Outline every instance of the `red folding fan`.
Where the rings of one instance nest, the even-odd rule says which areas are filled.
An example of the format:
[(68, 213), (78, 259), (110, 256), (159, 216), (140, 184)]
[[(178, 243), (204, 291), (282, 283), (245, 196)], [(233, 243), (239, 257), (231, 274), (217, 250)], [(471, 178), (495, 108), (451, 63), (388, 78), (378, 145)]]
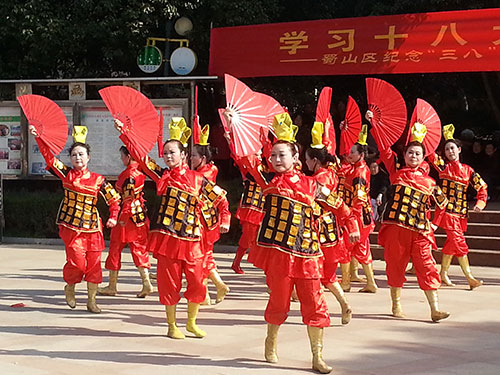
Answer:
[(194, 108), (194, 116), (193, 120), (192, 129), (193, 144), (199, 144), (200, 140), (201, 128), (199, 121), (198, 110), (198, 86), (195, 86)]
[(160, 107), (160, 117), (158, 133), (157, 138), (158, 153), (158, 157), (162, 158), (163, 156), (163, 130), (164, 120), (163, 116), (162, 107)]
[(372, 78), (366, 78), (368, 109), (373, 112), (373, 119), (371, 120), (372, 128), (371, 132), (378, 146), (382, 150), (386, 150), (396, 142), (401, 136), (405, 130), (407, 117), (407, 111), (405, 101), (399, 92), (395, 87), (383, 80)]
[(344, 121), (340, 125), (340, 131), (341, 129), (340, 138), (340, 155), (345, 155), (349, 154), (351, 150), (353, 145), (357, 142), (359, 137), (359, 133), (361, 132), (362, 124), (361, 114), (358, 106), (354, 99), (349, 95), (347, 104), (345, 117)]
[(66, 143), (68, 135), (68, 125), (66, 117), (61, 108), (54, 101), (42, 96), (41, 95), (20, 95), (17, 99), (21, 106), (29, 124), (34, 126), (40, 138), (50, 149), (57, 156), (63, 149)]
[(111, 86), (100, 90), (99, 93), (108, 109), (114, 118), (121, 121), (124, 124), (123, 131), (139, 156), (143, 157), (147, 155), (157, 141), (159, 128), (159, 119), (158, 114), (154, 106), (148, 98), (138, 91), (129, 87), (123, 86)]
[(330, 154), (335, 155), (336, 151), (336, 138), (333, 120), (330, 111), (332, 96), (332, 87), (324, 87), (321, 92), (317, 104), (315, 121), (322, 122), (324, 126), (323, 141), (322, 141), (325, 146)]
[(410, 121), (410, 131), (408, 135), (407, 144), (411, 141), (411, 129), (416, 122), (425, 125), (427, 132), (422, 142), (426, 150), (426, 156), (433, 154), (439, 145), (441, 138), (441, 121), (435, 109), (427, 102), (421, 99), (418, 99)]
[(256, 95), (253, 91), (240, 81), (225, 73), (225, 85), (227, 106), (225, 111), (231, 119), (231, 123), (227, 124), (230, 128), (231, 139), (234, 146), (236, 156), (246, 156), (258, 152), (262, 146), (260, 139), (261, 132), (261, 128), (268, 128), (268, 120), (265, 111), (266, 103), (263, 102), (261, 95)]
[(275, 133), (272, 125), (275, 117), (277, 115), (285, 112), (285, 110), (277, 100), (272, 97), (268, 95), (256, 92), (255, 94), (260, 97), (264, 106), (264, 113), (266, 117), (268, 125), (268, 129), (275, 137)]

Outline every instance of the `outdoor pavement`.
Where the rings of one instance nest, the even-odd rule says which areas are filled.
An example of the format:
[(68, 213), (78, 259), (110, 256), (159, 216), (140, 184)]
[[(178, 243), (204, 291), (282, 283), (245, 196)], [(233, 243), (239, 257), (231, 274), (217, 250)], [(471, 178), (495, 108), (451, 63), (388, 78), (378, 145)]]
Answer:
[[(268, 364), (262, 359), (266, 327), (263, 317), (267, 296), (262, 272), (244, 261), (245, 275), (236, 275), (230, 269), (232, 254), (215, 253), (221, 275), (232, 291), (221, 304), (200, 309), (198, 324), (209, 334), (203, 339), (172, 340), (166, 337), (165, 313), (156, 293), (145, 299), (136, 299), (135, 294), (140, 288), (140, 278), (132, 262), (128, 249), (124, 250), (123, 265), (119, 280), (119, 297), (98, 297), (98, 302), (103, 311), (99, 316), (87, 312), (85, 283), (77, 286), (77, 308), (73, 311), (65, 305), (63, 289), (62, 268), (65, 258), (63, 246), (35, 245), (0, 245), (0, 374), (151, 374), (158, 372), (164, 374), (310, 374), (311, 355), (305, 326), (301, 323), (299, 303), (293, 303), (288, 320), (280, 329), (278, 346), (279, 364)], [(382, 260), (374, 263), (379, 291), (376, 295), (356, 293), (362, 285), (356, 283), (348, 296), (354, 311), (353, 321), (345, 327), (340, 324), (339, 307), (332, 294), (327, 294), (333, 325), (325, 330), (324, 358), (334, 369), (334, 374), (381, 375), (453, 374), (500, 375), (500, 268), (472, 267), (476, 276), (484, 280), (485, 285), (470, 292), (458, 266), (452, 266), (451, 278), (458, 286), (439, 290), (441, 308), (452, 313), (450, 318), (437, 324), (430, 322), (430, 315), (424, 293), (419, 290), (414, 276), (409, 276), (401, 299), (407, 319), (395, 319), (390, 316), (390, 297)], [(178, 309), (178, 322), (183, 331), (186, 318), (186, 302), (182, 299)], [(215, 288), (211, 285), (212, 295), (215, 299)]]

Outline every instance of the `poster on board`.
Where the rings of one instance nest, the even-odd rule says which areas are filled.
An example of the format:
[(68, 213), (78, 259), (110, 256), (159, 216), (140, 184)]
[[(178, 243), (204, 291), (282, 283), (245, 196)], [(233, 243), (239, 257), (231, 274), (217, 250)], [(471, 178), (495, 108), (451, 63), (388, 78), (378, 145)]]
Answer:
[(20, 107), (0, 107), (0, 174), (17, 175), (21, 174), (22, 168), (22, 161), (21, 150), (23, 146), (22, 143), (20, 119)]
[[(81, 124), (88, 127), (87, 143), (91, 146), (91, 156), (89, 164), (89, 168), (95, 172), (107, 176), (118, 176), (124, 168), (120, 158), (119, 149), (123, 144), (119, 138), (118, 134), (113, 125), (114, 120), (106, 107), (102, 104), (93, 106), (82, 106), (81, 111)], [(156, 105), (158, 112), (161, 105), (164, 121), (164, 139), (168, 139), (168, 125), (172, 117), (184, 116), (183, 104)], [(157, 161), (159, 165), (164, 166), (162, 160), (159, 160), (157, 146), (154, 146), (149, 155), (149, 156)]]
[[(28, 163), (29, 169), (28, 173), (32, 175), (46, 175), (50, 174), (46, 169), (46, 164), (44, 159), (39, 150), (38, 145), (33, 137), (29, 135), (28, 142)], [(73, 111), (72, 107), (61, 107), (65, 115), (68, 122), (68, 138), (66, 144), (64, 148), (59, 155), (55, 156), (61, 160), (64, 164), (69, 165), (71, 164), (69, 156), (69, 149), (73, 142), (72, 136), (73, 120)]]

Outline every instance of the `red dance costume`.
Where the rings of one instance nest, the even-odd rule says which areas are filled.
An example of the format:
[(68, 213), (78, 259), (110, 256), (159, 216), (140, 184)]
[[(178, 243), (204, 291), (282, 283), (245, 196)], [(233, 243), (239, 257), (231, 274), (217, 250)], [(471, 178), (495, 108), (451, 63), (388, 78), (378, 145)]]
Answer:
[(377, 242), (385, 249), (386, 270), (389, 287), (401, 288), (406, 280), (405, 272), (410, 256), (414, 265), (419, 285), (422, 290), (435, 290), (442, 284), (435, 260), (432, 255), (432, 249), (437, 249), (431, 228), (428, 214), (432, 197), (439, 208), (444, 208), (448, 203), (445, 196), (435, 181), (419, 168), (404, 167), (397, 171), (395, 167), (395, 154), (391, 150), (381, 157), (390, 175), (391, 184), (388, 200), (384, 211), (382, 223)]
[(443, 207), (437, 207), (434, 218), (433, 223), (446, 231), (447, 238), (442, 250), (443, 254), (461, 257), (467, 255), (469, 251), (464, 234), (467, 229), (467, 215), (468, 211), (467, 202), (467, 188), (470, 183), (477, 192), (477, 201), (476, 205), (483, 209), (486, 205), (487, 199), (487, 185), (480, 176), (469, 166), (458, 161), (444, 163), (443, 159), (434, 154), (428, 157), (434, 167), (439, 171), (440, 185), (448, 200), (448, 204)]
[(344, 199), (346, 203), (352, 210), (357, 220), (360, 231), (360, 240), (352, 244), (349, 242), (347, 237), (344, 238), (345, 244), (347, 248), (347, 257), (341, 263), (350, 263), (351, 257), (355, 257), (361, 264), (372, 264), (372, 257), (370, 249), (369, 235), (373, 230), (375, 226), (373, 221), (372, 212), (369, 194), (371, 173), (364, 159), (354, 164), (351, 171), (346, 176), (344, 183)]
[[(204, 256), (204, 269), (205, 273), (204, 277), (206, 279), (211, 271), (217, 268), (214, 260), (213, 253), (214, 244), (220, 239), (220, 233), (219, 229), (221, 225), (228, 227), (230, 226), (231, 216), (229, 209), (229, 204), (227, 199), (225, 196), (219, 200), (219, 204), (217, 207), (213, 207), (209, 202), (204, 202), (205, 204), (202, 210), (203, 215), (202, 240)], [(215, 185), (218, 172), (218, 168), (212, 163), (208, 163), (196, 170)]]
[[(321, 283), (323, 275), (323, 260), (317, 237), (317, 233), (313, 226), (313, 204), (316, 200), (326, 209), (333, 212), (340, 218), (349, 217), (350, 211), (344, 202), (326, 188), (319, 189), (316, 181), (295, 169), (283, 174), (267, 175), (260, 172), (255, 158), (244, 159), (257, 183), (262, 187), (265, 198), (265, 215), (261, 224), (257, 240), (249, 255), (249, 261), (266, 272), (266, 283), (271, 291), (264, 317), (269, 324), (280, 325), (286, 320), (290, 306), (290, 298), (294, 285), (301, 304), (301, 313), (305, 324), (312, 327), (327, 327), (331, 323)], [(349, 221), (356, 226), (354, 220)]]
[(121, 194), (122, 199), (121, 210), (117, 225), (111, 229), (109, 253), (105, 265), (106, 269), (113, 271), (119, 271), (121, 268), (121, 253), (125, 245), (128, 243), (130, 248), (135, 267), (150, 268), (149, 255), (146, 248), (149, 229), (149, 220), (146, 214), (145, 202), (143, 195), (145, 176), (139, 169), (139, 164), (135, 161), (131, 161), (125, 170), (120, 174), (114, 188)]
[[(324, 274), (322, 280), (323, 285), (331, 284), (337, 281), (336, 271), (339, 262), (347, 257), (345, 245), (341, 233), (338, 220), (334, 214), (330, 212), (325, 212), (321, 211), (318, 221), (318, 235), (320, 246), (324, 256)], [(317, 183), (327, 188), (331, 191), (338, 191), (339, 180), (332, 165), (328, 167), (318, 169), (313, 176)]]
[(157, 195), (161, 197), (160, 204), (152, 216), (148, 241), (148, 249), (158, 261), (157, 266), (157, 280), (160, 303), (169, 306), (176, 305), (180, 299), (180, 292), (182, 285), (182, 272), (185, 276), (187, 281), (187, 288), (184, 296), (190, 302), (198, 304), (204, 301), (206, 294), (206, 288), (203, 284), (204, 275), (203, 266), (204, 255), (202, 250), (201, 235), (202, 200), (206, 199), (216, 206), (221, 198), (225, 196), (225, 192), (208, 180), (201, 174), (188, 168), (188, 164), (184, 163), (172, 169), (163, 169), (147, 156), (142, 159), (138, 157), (126, 136), (119, 137), (124, 141), (133, 158), (138, 161), (144, 172), (157, 184)]
[(244, 190), (235, 216), (238, 218), (242, 227), (242, 234), (238, 244), (240, 249), (246, 250), (252, 248), (256, 241), (258, 230), (263, 219), (264, 215), (264, 199), (261, 188), (255, 181), (251, 174), (247, 170), (244, 164), (237, 160), (236, 163), (240, 169), (243, 178)]
[(106, 181), (104, 177), (85, 169), (78, 171), (69, 167), (53, 156), (50, 150), (43, 142), (36, 138), (40, 150), (47, 164), (47, 170), (62, 180), (64, 194), (64, 198), (60, 206), (56, 222), (59, 227), (59, 235), (65, 244), (66, 256), (66, 263), (63, 269), (63, 277), (67, 284), (76, 284), (84, 280), (91, 283), (97, 284), (102, 281), (101, 254), (105, 247), (102, 229), (102, 222), (96, 206), (99, 193), (103, 196), (109, 207), (110, 219), (116, 220), (120, 209), (120, 197), (111, 184)]

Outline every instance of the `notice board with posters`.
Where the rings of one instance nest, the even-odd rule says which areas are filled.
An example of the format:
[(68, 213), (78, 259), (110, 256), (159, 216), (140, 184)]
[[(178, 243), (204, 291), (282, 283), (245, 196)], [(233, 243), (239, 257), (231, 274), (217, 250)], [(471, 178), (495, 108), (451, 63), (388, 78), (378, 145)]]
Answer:
[(2, 106), (0, 109), (0, 174), (5, 175), (20, 175), (22, 171), (22, 155), (23, 141), (21, 131), (21, 123), (20, 108), (17, 106)]
[[(69, 157), (69, 148), (73, 142), (72, 135), (73, 124), (87, 126), (88, 133), (86, 141), (91, 147), (89, 170), (107, 176), (118, 176), (124, 168), (120, 158), (119, 149), (123, 144), (119, 138), (119, 134), (112, 125), (114, 121), (110, 113), (102, 101), (88, 101), (78, 105), (78, 114), (74, 114), (72, 104), (66, 105), (59, 103), (68, 120), (68, 138), (65, 148), (58, 157), (62, 161), (67, 165), (71, 165)], [(164, 140), (168, 139), (168, 125), (172, 117), (184, 117), (188, 122), (188, 99), (163, 99), (159, 100), (151, 100), (159, 112), (161, 106), (164, 120)], [(29, 167), (28, 174), (33, 175), (42, 175), (47, 174), (45, 161), (40, 153), (36, 141), (29, 135), (28, 146), (28, 163)], [(156, 145), (148, 155), (159, 162), (157, 163), (163, 166), (163, 162), (158, 156)], [(20, 110), (18, 106), (18, 117)]]

